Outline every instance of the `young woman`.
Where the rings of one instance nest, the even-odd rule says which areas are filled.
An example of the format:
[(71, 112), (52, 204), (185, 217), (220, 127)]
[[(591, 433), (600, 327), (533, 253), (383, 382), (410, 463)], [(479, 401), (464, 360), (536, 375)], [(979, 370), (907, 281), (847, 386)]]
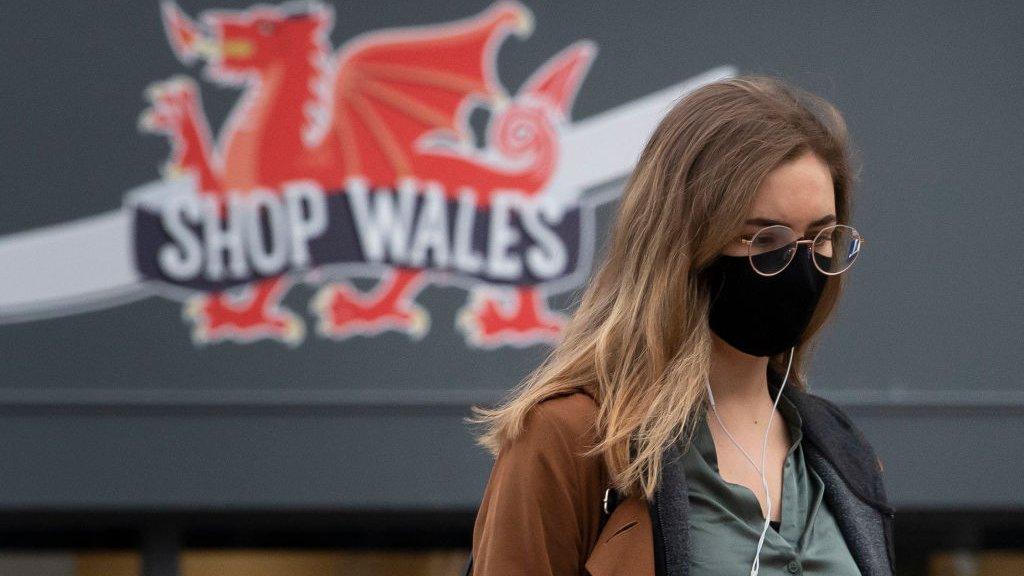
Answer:
[(893, 570), (893, 510), (886, 498), (879, 460), (865, 437), (839, 408), (808, 390), (804, 370), (812, 341), (835, 308), (847, 273), (865, 242), (851, 223), (851, 171), (844, 119), (828, 101), (768, 76), (742, 76), (703, 86), (680, 99), (654, 131), (624, 189), (603, 261), (586, 288), (558, 347), (495, 409), (475, 407), (472, 422), (485, 426), (479, 442), (497, 455), (474, 526), (471, 571), (476, 576), (541, 575), (891, 575)]

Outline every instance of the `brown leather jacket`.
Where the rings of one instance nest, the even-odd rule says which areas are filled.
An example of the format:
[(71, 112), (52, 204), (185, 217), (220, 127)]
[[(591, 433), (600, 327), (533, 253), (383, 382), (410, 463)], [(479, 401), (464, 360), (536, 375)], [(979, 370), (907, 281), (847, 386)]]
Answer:
[[(600, 458), (578, 455), (597, 441), (593, 423), (598, 409), (589, 389), (581, 388), (576, 392), (548, 399), (537, 405), (528, 415), (521, 436), (501, 449), (492, 469), (474, 524), (471, 572), (476, 576), (562, 576), (573, 574), (596, 576), (651, 576), (686, 572), (685, 509), (673, 509), (673, 502), (686, 496), (676, 487), (677, 493), (655, 507), (638, 495), (622, 500), (600, 530), (602, 498), (610, 482)], [(837, 406), (817, 396), (787, 388), (784, 393), (797, 404), (805, 421), (808, 460), (826, 480), (827, 496), (864, 576), (890, 576), (894, 571), (893, 509), (888, 502), (880, 473), (882, 466), (866, 438)], [(774, 395), (779, 383), (772, 381), (768, 386)], [(672, 477), (671, 481), (685, 485), (684, 478)]]
[(602, 499), (609, 482), (604, 466), (597, 457), (584, 458), (577, 455), (597, 441), (592, 425), (597, 409), (595, 401), (586, 393), (578, 392), (544, 400), (528, 413), (522, 435), (500, 451), (491, 472), (476, 518), (473, 535), (473, 576), (490, 576), (522, 574), (533, 576), (577, 574), (597, 576), (630, 575), (655, 575), (651, 521), (645, 501), (638, 496), (624, 499), (614, 510), (599, 533)]

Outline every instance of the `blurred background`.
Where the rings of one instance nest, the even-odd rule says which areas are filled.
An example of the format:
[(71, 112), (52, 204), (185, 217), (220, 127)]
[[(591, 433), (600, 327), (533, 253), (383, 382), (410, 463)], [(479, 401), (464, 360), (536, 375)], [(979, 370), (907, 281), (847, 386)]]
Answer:
[(1024, 395), (1020, 382), (1024, 264), (1018, 244), (1024, 207), (1023, 8), (1020, 4), (933, 2), (646, 3), (314, 2), (271, 5), (183, 0), (179, 3), (11, 2), (0, 9), (0, 159), (0, 575), (443, 575), (460, 573), (469, 550), (473, 520), (492, 462), (463, 421), (471, 405), (494, 403), (545, 358), (597, 259), (622, 186), (649, 132), (677, 97), (707, 81), (748, 72), (777, 75), (830, 100), (844, 113), (861, 166), (852, 221), (867, 241), (837, 315), (823, 336), (808, 373), (811, 390), (840, 404), (866, 433), (881, 457), (895, 519), (899, 575), (1024, 574)]

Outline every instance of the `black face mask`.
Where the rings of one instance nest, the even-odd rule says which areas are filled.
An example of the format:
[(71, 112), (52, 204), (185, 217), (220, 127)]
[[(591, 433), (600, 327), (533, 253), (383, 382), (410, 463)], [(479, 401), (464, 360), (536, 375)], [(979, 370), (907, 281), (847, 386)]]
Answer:
[(756, 356), (771, 356), (787, 350), (796, 345), (811, 319), (828, 277), (817, 269), (811, 259), (810, 248), (805, 244), (801, 244), (789, 265), (780, 273), (768, 277), (762, 276), (753, 270), (748, 257), (721, 255), (708, 266), (711, 294), (709, 326), (723, 340), (745, 353)]

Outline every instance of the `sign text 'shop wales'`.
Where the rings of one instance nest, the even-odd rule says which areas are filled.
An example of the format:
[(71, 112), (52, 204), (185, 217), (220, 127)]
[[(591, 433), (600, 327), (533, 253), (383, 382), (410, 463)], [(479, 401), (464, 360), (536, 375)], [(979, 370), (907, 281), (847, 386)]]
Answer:
[[(655, 124), (677, 98), (695, 87), (734, 74), (730, 67), (718, 68), (634, 102), (575, 123), (570, 119), (573, 103), (598, 50), (591, 40), (574, 42), (538, 68), (513, 94), (498, 81), (496, 53), (508, 35), (528, 36), (534, 25), (531, 12), (518, 2), (502, 1), (471, 17), (451, 23), (370, 32), (349, 40), (335, 52), (328, 41), (336, 14), (328, 4), (311, 3), (206, 11), (195, 21), (170, 2), (162, 4), (164, 27), (172, 49), (184, 65), (200, 67), (205, 80), (241, 89), (241, 96), (216, 134), (205, 117), (199, 84), (186, 75), (155, 83), (145, 92), (149, 104), (140, 117), (140, 129), (166, 137), (171, 149), (160, 180), (127, 193), (124, 209), (73, 223), (0, 238), (0, 265), (18, 274), (12, 286), (0, 287), (0, 322), (24, 321), (95, 309), (154, 294), (181, 301), (195, 343), (273, 339), (297, 346), (306, 336), (306, 316), (284, 306), (281, 300), (296, 282), (319, 286), (307, 309), (319, 336), (338, 340), (395, 330), (422, 339), (431, 325), (429, 312), (415, 300), (430, 284), (461, 286), (470, 295), (454, 320), (470, 347), (523, 346), (556, 341), (566, 316), (548, 307), (548, 296), (578, 288), (587, 278), (596, 240), (593, 211), (618, 193), (586, 193), (628, 174)], [(74, 258), (78, 275), (87, 270), (91, 277), (62, 284), (63, 264)], [(469, 123), (471, 113), (483, 111), (482, 139)], [(355, 288), (352, 278), (372, 278), (378, 285), (366, 291)]]

